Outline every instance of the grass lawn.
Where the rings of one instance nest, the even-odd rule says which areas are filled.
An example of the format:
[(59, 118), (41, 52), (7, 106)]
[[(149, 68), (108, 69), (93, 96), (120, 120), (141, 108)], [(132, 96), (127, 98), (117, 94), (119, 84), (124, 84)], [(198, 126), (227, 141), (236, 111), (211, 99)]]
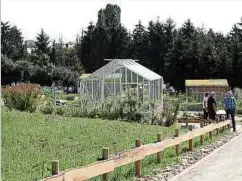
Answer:
[[(101, 151), (102, 147), (109, 147), (111, 154), (132, 148), (136, 138), (140, 138), (143, 144), (151, 143), (155, 141), (158, 132), (163, 132), (168, 137), (174, 135), (174, 128), (166, 128), (158, 126), (154, 126), (131, 123), (127, 123), (119, 121), (111, 121), (96, 119), (71, 118), (56, 116), (45, 116), (41, 114), (32, 114), (15, 111), (9, 111), (3, 108), (2, 113), (2, 163), (3, 181), (33, 181), (50, 175), (51, 167), (51, 161), (57, 158), (60, 162), (60, 170), (62, 171), (66, 169), (86, 165), (95, 161), (101, 156)], [(169, 148), (164, 151), (162, 163), (158, 164), (156, 161), (156, 155), (149, 156), (142, 161), (142, 175), (153, 175), (153, 169), (160, 168), (175, 163), (179, 162), (179, 157), (177, 157), (174, 148)], [(134, 175), (134, 164), (130, 164), (125, 166), (118, 168), (112, 173), (109, 174), (109, 179), (117, 181), (132, 180)], [(205, 142), (209, 143), (226, 134), (226, 132), (211, 140), (206, 135)], [(188, 143), (186, 142), (181, 145), (181, 151), (185, 151), (188, 147)], [(199, 137), (194, 140), (195, 147), (199, 147)], [(101, 180), (99, 176), (90, 180)]]
[[(168, 136), (174, 135), (174, 129), (161, 127), (116, 121), (110, 121), (94, 119), (70, 118), (55, 116), (45, 116), (41, 114), (33, 114), (15, 111), (9, 111), (3, 108), (2, 113), (2, 169), (4, 181), (32, 181), (50, 175), (51, 165), (51, 161), (57, 158), (60, 162), (60, 170), (62, 170), (88, 164), (97, 160), (101, 155), (101, 150), (104, 146), (110, 148), (110, 153), (114, 153), (120, 151), (128, 149), (134, 146), (135, 139), (140, 138), (143, 144), (155, 142), (158, 131), (163, 133)], [(117, 169), (114, 173), (110, 174), (110, 180), (131, 180), (134, 173), (134, 165), (131, 164)], [(150, 173), (157, 165), (155, 155), (149, 157), (143, 161), (143, 167), (142, 174)], [(163, 166), (169, 163), (177, 161), (177, 157), (174, 157), (175, 153), (174, 149), (167, 149), (165, 152), (164, 161), (160, 164)], [(92, 180), (97, 180), (101, 178), (96, 178)]]

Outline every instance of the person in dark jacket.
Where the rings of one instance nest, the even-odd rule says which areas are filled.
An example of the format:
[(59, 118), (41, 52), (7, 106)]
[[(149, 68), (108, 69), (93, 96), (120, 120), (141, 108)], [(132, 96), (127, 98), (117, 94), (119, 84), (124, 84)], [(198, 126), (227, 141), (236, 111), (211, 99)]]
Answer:
[(215, 96), (216, 96), (215, 92), (211, 92), (209, 97), (208, 100), (207, 105), (208, 103), (208, 111), (209, 119), (215, 120), (216, 118), (217, 107), (216, 106), (216, 101)]

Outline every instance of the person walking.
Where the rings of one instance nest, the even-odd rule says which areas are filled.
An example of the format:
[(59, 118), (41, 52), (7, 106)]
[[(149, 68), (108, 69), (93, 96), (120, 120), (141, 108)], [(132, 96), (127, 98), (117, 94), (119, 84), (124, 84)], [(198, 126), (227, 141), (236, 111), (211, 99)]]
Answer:
[(206, 92), (203, 99), (203, 105), (204, 117), (203, 115), (204, 119), (206, 119), (208, 118), (208, 98), (209, 94), (210, 93)]
[(229, 119), (229, 115), (231, 116), (233, 131), (234, 132), (236, 132), (235, 114), (236, 106), (236, 99), (234, 97), (232, 92), (230, 91), (229, 91), (223, 101), (224, 109), (226, 112), (227, 119)]
[(216, 101), (215, 96), (216, 96), (215, 92), (211, 92), (207, 102), (208, 106), (208, 113), (209, 119), (215, 120), (216, 118), (217, 107), (216, 106)]

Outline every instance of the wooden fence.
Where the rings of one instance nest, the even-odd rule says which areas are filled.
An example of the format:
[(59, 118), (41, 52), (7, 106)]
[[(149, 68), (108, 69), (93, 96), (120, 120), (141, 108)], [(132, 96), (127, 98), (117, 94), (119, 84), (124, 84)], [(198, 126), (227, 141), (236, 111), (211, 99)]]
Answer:
[(135, 140), (135, 148), (131, 150), (123, 152), (117, 155), (112, 155), (110, 158), (108, 154), (109, 148), (103, 148), (102, 153), (103, 157), (103, 161), (98, 161), (87, 166), (79, 168), (67, 170), (61, 174), (59, 171), (59, 161), (52, 161), (52, 176), (42, 179), (42, 181), (85, 181), (91, 178), (102, 175), (103, 180), (108, 180), (108, 173), (114, 171), (118, 167), (132, 163), (135, 163), (135, 177), (141, 177), (141, 169), (142, 161), (145, 157), (150, 155), (157, 154), (157, 161), (160, 162), (162, 161), (162, 153), (166, 148), (175, 147), (177, 156), (180, 151), (180, 146), (183, 142), (188, 141), (189, 143), (189, 150), (192, 151), (194, 146), (193, 139), (200, 136), (200, 144), (202, 145), (204, 141), (204, 135), (208, 133), (210, 138), (212, 138), (212, 132), (215, 131), (215, 134), (219, 134), (220, 131), (225, 131), (226, 127), (230, 128), (230, 120), (226, 120), (221, 122), (208, 124), (207, 126), (203, 126), (203, 122), (201, 122), (201, 128), (192, 130), (192, 127), (189, 127), (189, 132), (184, 134), (180, 135), (180, 130), (176, 129), (174, 134), (174, 138), (170, 138), (164, 139), (161, 133), (157, 133), (157, 142), (149, 144), (142, 145), (140, 139)]

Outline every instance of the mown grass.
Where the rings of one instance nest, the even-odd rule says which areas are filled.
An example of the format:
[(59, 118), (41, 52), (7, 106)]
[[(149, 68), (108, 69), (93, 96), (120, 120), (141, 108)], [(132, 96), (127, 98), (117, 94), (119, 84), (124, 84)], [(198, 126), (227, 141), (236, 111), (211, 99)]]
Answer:
[[(24, 181), (40, 179), (46, 176), (50, 175), (51, 162), (54, 158), (60, 160), (60, 170), (71, 168), (88, 164), (97, 160), (101, 155), (101, 151), (102, 147), (109, 147), (111, 153), (113, 153), (133, 148), (136, 137), (142, 139), (143, 144), (151, 143), (155, 141), (158, 132), (162, 132), (167, 136), (171, 136), (175, 133), (173, 128), (165, 128), (157, 126), (144, 125), (136, 123), (128, 123), (117, 121), (110, 121), (95, 119), (67, 118), (58, 116), (45, 116), (41, 114), (33, 114), (15, 111), (9, 111), (5, 109), (2, 112), (2, 162), (3, 180), (8, 181)], [(111, 176), (113, 180), (126, 180), (132, 178), (134, 169), (133, 163), (118, 169)], [(150, 157), (148, 160), (144, 160), (144, 173), (152, 167), (151, 161), (155, 163), (155, 158)], [(172, 157), (173, 153), (168, 150), (165, 154), (168, 159), (162, 164), (172, 162), (177, 160)]]

